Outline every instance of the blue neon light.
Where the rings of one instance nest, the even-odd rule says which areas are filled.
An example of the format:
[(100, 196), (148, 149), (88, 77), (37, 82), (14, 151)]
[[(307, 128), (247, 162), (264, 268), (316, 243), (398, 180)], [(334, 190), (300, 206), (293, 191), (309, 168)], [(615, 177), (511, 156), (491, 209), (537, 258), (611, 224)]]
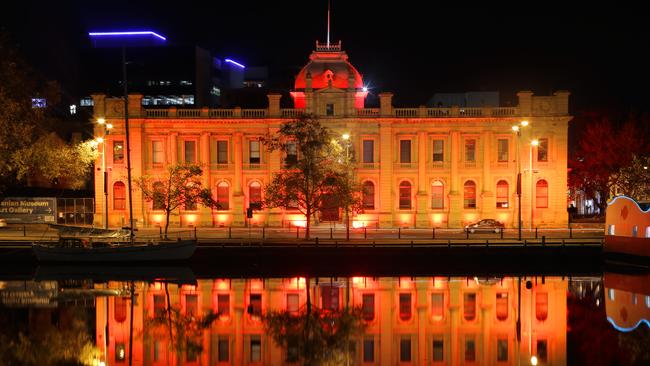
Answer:
[(235, 65), (240, 67), (241, 68), (245, 68), (245, 66), (237, 62), (230, 59), (225, 59), (225, 62), (231, 63)]
[(620, 198), (631, 200), (633, 202), (634, 202), (641, 212), (646, 213), (650, 212), (650, 208), (644, 210), (639, 204), (636, 200), (628, 196), (622, 195), (621, 195), (614, 197), (608, 204), (608, 206), (614, 204), (614, 202)]
[(89, 36), (96, 36), (100, 37), (109, 36), (121, 37), (121, 36), (144, 35), (152, 35), (166, 42), (166, 38), (152, 31), (123, 31), (121, 32), (88, 32)]
[(629, 332), (635, 330), (641, 323), (645, 323), (646, 325), (650, 327), (650, 322), (647, 321), (649, 320), (644, 319), (640, 319), (635, 325), (629, 328), (626, 328), (618, 326), (611, 317), (607, 317), (607, 320), (611, 323), (613, 327), (619, 331), (624, 332)]

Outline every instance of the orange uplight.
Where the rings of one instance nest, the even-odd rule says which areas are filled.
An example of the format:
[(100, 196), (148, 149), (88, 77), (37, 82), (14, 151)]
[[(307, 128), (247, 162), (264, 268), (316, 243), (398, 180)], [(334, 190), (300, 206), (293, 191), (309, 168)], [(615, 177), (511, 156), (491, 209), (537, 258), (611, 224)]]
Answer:
[(447, 282), (446, 278), (440, 277), (434, 277), (433, 280), (433, 287), (436, 289), (444, 289), (446, 286)]
[(160, 214), (157, 214), (153, 215), (153, 221), (158, 224), (160, 224), (164, 219), (164, 215)]
[(499, 213), (497, 216), (497, 220), (501, 222), (502, 223), (508, 222), (509, 218), (509, 214), (507, 213)]
[(196, 290), (196, 286), (194, 285), (182, 285), (182, 291), (187, 292), (195, 292)]
[(293, 226), (302, 227), (300, 228), (305, 228), (306, 226), (306, 220), (296, 220), (292, 221)]
[(160, 282), (154, 282), (152, 285), (153, 289), (156, 290), (161, 290), (163, 288), (163, 284)]
[(226, 224), (229, 220), (230, 215), (226, 214), (217, 214), (217, 222), (220, 224)]
[(222, 279), (215, 279), (213, 285), (214, 289), (218, 290), (219, 291), (226, 291), (230, 289), (230, 283), (228, 280)]
[(193, 214), (188, 214), (190, 215), (185, 215), (186, 220), (191, 223), (194, 223), (196, 221), (197, 217), (197, 215)]
[(440, 213), (433, 213), (435, 214), (431, 214), (431, 220), (433, 224), (440, 224), (443, 222), (444, 214)]
[(253, 290), (262, 290), (263, 288), (263, 281), (259, 279), (254, 279), (250, 281), (250, 289)]
[(358, 221), (356, 220), (352, 222), (352, 227), (356, 229), (366, 227), (367, 223), (364, 221)]
[(358, 285), (356, 286), (363, 285), (365, 281), (365, 278), (363, 277), (353, 277), (352, 279), (353, 285)]
[(410, 214), (400, 214), (399, 217), (400, 217), (400, 221), (403, 225), (407, 225), (411, 223), (412, 221), (412, 215)]
[(467, 222), (473, 222), (477, 221), (478, 217), (478, 214), (474, 213), (468, 213), (464, 215), (464, 220)]
[(288, 289), (304, 289), (306, 285), (306, 279), (303, 277), (295, 277), (293, 278), (292, 278), (286, 283), (285, 287)]

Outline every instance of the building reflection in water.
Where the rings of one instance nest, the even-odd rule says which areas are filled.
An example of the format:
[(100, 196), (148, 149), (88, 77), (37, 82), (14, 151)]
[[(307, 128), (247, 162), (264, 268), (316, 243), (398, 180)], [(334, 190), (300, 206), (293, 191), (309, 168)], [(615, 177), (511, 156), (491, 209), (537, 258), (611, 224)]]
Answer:
[[(359, 307), (366, 326), (364, 334), (350, 341), (348, 360), (352, 365), (530, 365), (532, 355), (540, 365), (566, 365), (567, 305), (568, 281), (558, 277), (498, 278), (485, 279), (457, 277), (362, 277), (338, 278), (209, 279), (199, 280), (196, 285), (184, 285), (136, 282), (133, 306), (133, 365), (278, 365), (295, 363), (295, 350), (277, 346), (269, 335), (265, 334), (263, 315), (271, 311), (285, 311), (297, 315), (306, 310), (307, 290), (312, 306), (328, 311), (336, 311), (348, 307)], [(96, 339), (108, 365), (128, 364), (131, 308), (131, 296), (96, 298)], [(196, 333), (200, 321), (212, 312), (217, 314), (217, 319)], [(173, 325), (168, 328), (152, 321), (157, 315), (166, 314)], [(122, 288), (126, 283), (110, 282), (96, 287)], [(179, 336), (199, 344), (199, 349), (193, 348)], [(169, 307), (179, 310), (173, 317), (165, 310)], [(191, 338), (192, 329), (198, 336)]]

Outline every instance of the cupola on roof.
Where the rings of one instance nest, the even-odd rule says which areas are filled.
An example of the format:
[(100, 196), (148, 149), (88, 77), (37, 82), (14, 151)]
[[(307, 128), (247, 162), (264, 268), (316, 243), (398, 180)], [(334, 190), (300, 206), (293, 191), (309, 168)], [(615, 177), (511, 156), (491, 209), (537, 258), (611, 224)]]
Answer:
[[(303, 90), (307, 88), (307, 79), (311, 77), (311, 88), (316, 89), (326, 88), (330, 86), (342, 89), (359, 89), (363, 88), (363, 82), (361, 74), (348, 61), (348, 56), (341, 48), (341, 41), (336, 44), (321, 44), (316, 41), (316, 49), (310, 56), (310, 61), (302, 69), (298, 74), (295, 81), (295, 90)], [(351, 77), (353, 78), (352, 85), (350, 85)]]

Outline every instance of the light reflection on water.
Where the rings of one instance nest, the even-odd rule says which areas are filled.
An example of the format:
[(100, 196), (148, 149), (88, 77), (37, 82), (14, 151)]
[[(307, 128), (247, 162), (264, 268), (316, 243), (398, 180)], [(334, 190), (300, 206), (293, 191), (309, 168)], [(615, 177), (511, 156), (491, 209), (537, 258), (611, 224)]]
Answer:
[[(598, 358), (585, 355), (581, 342), (598, 342), (595, 338), (584, 339), (591, 329), (598, 329), (604, 339), (642, 327), (647, 332), (650, 298), (647, 277), (607, 274), (603, 277), (568, 278), (556, 277), (436, 277), (240, 278), (201, 279), (193, 281), (115, 281), (95, 282), (87, 280), (61, 281), (0, 281), (0, 323), (17, 320), (27, 323), (20, 330), (26, 335), (53, 330), (44, 323), (56, 324), (56, 331), (74, 330), (78, 338), (67, 346), (79, 349), (79, 359), (90, 363), (113, 365), (128, 364), (130, 358), (133, 365), (270, 365), (293, 364), (400, 365), (530, 365), (534, 356), (540, 365), (562, 365), (588, 361), (598, 363)], [(612, 353), (612, 359), (630, 361), (632, 357), (622, 349)], [(0, 341), (11, 340), (12, 335), (7, 327)], [(25, 346), (48, 345), (37, 340)], [(0, 347), (7, 357), (12, 351)]]

